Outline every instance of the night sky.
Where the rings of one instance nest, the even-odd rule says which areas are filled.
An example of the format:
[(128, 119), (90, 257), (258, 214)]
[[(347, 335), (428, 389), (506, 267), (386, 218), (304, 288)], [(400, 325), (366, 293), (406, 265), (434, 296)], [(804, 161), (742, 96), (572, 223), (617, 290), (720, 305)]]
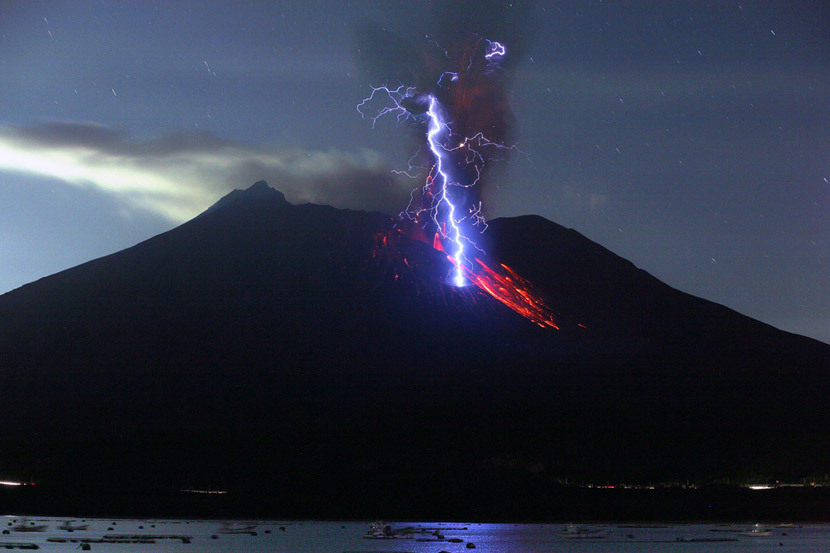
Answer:
[[(405, 168), (413, 146), (411, 133), (387, 120), (373, 127), (354, 107), (380, 82), (378, 59), (395, 62), (396, 56), (383, 56), (390, 42), (413, 46), (413, 57), (426, 42), (447, 42), (459, 9), (441, 2), (300, 2), (2, 2), (0, 12), (0, 292), (134, 244), (192, 218), (230, 190), (265, 179), (294, 202), (312, 202), (395, 213), (404, 208), (411, 182), (390, 172)], [(817, 2), (622, 2), (581, 0), (564, 2), (478, 2), (466, 22), (505, 42), (511, 62), (507, 94), (516, 122), (511, 134), (524, 154), (493, 168), (482, 190), (488, 217), (535, 213), (577, 230), (676, 288), (717, 302), (781, 328), (830, 342), (830, 11)]]

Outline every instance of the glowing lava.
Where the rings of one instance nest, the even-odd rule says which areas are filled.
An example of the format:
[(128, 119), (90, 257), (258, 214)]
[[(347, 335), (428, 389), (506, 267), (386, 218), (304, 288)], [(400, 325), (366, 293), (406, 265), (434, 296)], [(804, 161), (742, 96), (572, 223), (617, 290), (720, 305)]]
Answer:
[(476, 258), (476, 261), (481, 268), (483, 272), (470, 272), (466, 275), (475, 285), (517, 313), (537, 324), (539, 327), (559, 329), (552, 312), (540, 297), (533, 292), (530, 283), (505, 264), (499, 264), (507, 273), (501, 275), (483, 263), (480, 259)]
[[(486, 293), (512, 310), (543, 328), (559, 329), (552, 311), (535, 291), (530, 283), (505, 264), (499, 265), (503, 272), (498, 272), (487, 265), (480, 258), (475, 258), (476, 265), (471, 269), (465, 266), (456, 264), (454, 257), (449, 255), (447, 257), (457, 270), (462, 270), (466, 278), (482, 291)], [(437, 232), (432, 246), (439, 251), (443, 251)]]

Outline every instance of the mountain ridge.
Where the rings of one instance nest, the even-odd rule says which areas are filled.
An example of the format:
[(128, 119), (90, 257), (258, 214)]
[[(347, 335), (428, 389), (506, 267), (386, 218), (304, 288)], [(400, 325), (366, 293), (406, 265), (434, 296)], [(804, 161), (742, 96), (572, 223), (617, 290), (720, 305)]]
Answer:
[[(400, 499), (425, 493), (412, 483), (435, 480), (486, 504), (487, 494), (516, 478), (525, 492), (562, 475), (597, 479), (717, 478), (749, 473), (799, 477), (827, 472), (828, 418), (823, 407), (829, 390), (830, 346), (784, 332), (716, 304), (676, 290), (575, 231), (536, 216), (492, 220), (487, 235), (487, 264), (509, 266), (526, 280), (552, 310), (562, 330), (542, 329), (474, 286), (456, 288), (445, 283), (451, 266), (445, 254), (401, 231), (390, 216), (310, 204), (293, 205), (264, 183), (229, 194), (193, 220), (134, 246), (40, 280), (0, 296), (0, 399), (7, 408), (5, 431), (0, 438), (0, 467), (14, 467), (52, 483), (66, 479), (89, 485), (104, 478), (113, 487), (141, 476), (156, 485), (221, 484), (301, 510), (331, 500), (301, 487), (344, 486), (380, 505), (386, 492)], [(491, 459), (513, 459), (542, 473), (494, 469)], [(76, 457), (78, 448), (95, 453), (92, 465)], [(399, 486), (394, 493), (376, 483), (377, 477)], [(260, 496), (264, 488), (275, 490), (271, 500)]]
[[(272, 187), (265, 180), (260, 180), (245, 189), (234, 189), (189, 221), (179, 226), (124, 249), (38, 279), (0, 295), (0, 298), (21, 289), (92, 263), (96, 263), (100, 261), (133, 249), (197, 220), (226, 207), (252, 207), (258, 203), (267, 202), (274, 206), (290, 206), (283, 193)], [(565, 236), (570, 236), (582, 245), (586, 244), (604, 254), (609, 254), (621, 261), (621, 265), (628, 269), (632, 269), (643, 273), (661, 285), (681, 293), (707, 302), (777, 331), (827, 345), (819, 340), (780, 329), (770, 324), (750, 317), (734, 309), (714, 301), (692, 295), (674, 288), (660, 280), (649, 272), (601, 245), (592, 241), (573, 228), (562, 226), (539, 215), (530, 214), (521, 216), (495, 218), (488, 222), (488, 226), (493, 226), (499, 231), (505, 221), (512, 221), (518, 227), (524, 226), (524, 222), (532, 222), (536, 227), (543, 226), (552, 227)], [(347, 212), (364, 213), (371, 216), (386, 219), (391, 223), (393, 218), (379, 212), (346, 209), (341, 211)], [(298, 204), (312, 206), (317, 204)]]

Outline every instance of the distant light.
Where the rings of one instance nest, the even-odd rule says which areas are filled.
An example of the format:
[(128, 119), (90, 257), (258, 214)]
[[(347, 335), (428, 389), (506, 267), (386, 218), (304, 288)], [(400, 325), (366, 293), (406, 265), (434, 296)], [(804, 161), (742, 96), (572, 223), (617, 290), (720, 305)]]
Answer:
[(751, 485), (750, 484), (749, 489), (756, 490), (765, 490), (772, 489), (772, 486), (766, 485)]
[(22, 482), (10, 481), (0, 481), (0, 485), (7, 486), (22, 486), (23, 484)]

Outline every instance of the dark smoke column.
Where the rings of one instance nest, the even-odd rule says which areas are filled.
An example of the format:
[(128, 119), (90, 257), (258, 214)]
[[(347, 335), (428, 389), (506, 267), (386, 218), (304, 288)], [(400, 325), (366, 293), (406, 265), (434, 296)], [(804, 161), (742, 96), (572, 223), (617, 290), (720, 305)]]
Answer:
[[(471, 50), (461, 57), (462, 71), (444, 71), (430, 91), (421, 93), (416, 87), (402, 85), (393, 89), (387, 86), (374, 87), (372, 94), (356, 107), (363, 117), (372, 104), (377, 111), (371, 118), (374, 124), (380, 117), (395, 113), (399, 121), (412, 119), (418, 126), (427, 125), (424, 133), (428, 158), (425, 183), (418, 194), (414, 191), (411, 202), (402, 215), (422, 229), (426, 229), (430, 221), (435, 225), (435, 246), (447, 251), (454, 266), (450, 281), (458, 287), (466, 284), (465, 272), (474, 270), (473, 260), (467, 256), (466, 249), (479, 249), (470, 237), (475, 233), (471, 227), (481, 226), (480, 233), (487, 227), (481, 213), (481, 202), (477, 200), (478, 185), (487, 162), (494, 152), (512, 150), (480, 129), (483, 121), (485, 129), (502, 130), (492, 123), (492, 118), (478, 116), (470, 106), (476, 106), (487, 114), (487, 103), (479, 105), (479, 98), (489, 98), (488, 90), (499, 90), (487, 85), (496, 81), (507, 48), (501, 43), (482, 38), (475, 41)], [(447, 109), (445, 103), (455, 109)], [(382, 103), (377, 107), (378, 97)]]
[[(445, 121), (452, 129), (453, 139), (459, 141), (479, 135), (493, 144), (514, 144), (515, 119), (508, 101), (508, 92), (516, 68), (524, 57), (527, 45), (534, 33), (530, 16), (533, 6), (533, 1), (516, 2), (507, 0), (433, 0), (426, 10), (414, 10), (410, 19), (400, 22), (399, 33), (391, 31), (390, 27), (368, 22), (356, 29), (355, 58), (367, 84), (371, 86), (407, 87), (409, 97), (402, 105), (413, 116), (427, 112), (429, 95), (435, 96), (442, 108)], [(468, 165), (470, 157), (463, 152), (452, 152), (452, 168), (459, 181), (478, 183), (466, 193), (465, 210), (479, 203), (487, 178), (488, 161), (505, 158), (509, 152), (477, 143), (480, 157), (478, 171)], [(423, 167), (433, 162), (423, 148), (420, 156), (413, 159), (414, 163)], [(421, 126), (412, 125), (416, 140), (424, 146), (424, 121)]]
[[(366, 71), (371, 77), (373, 69), (386, 67), (387, 71), (378, 78), (385, 84), (372, 87), (372, 94), (358, 105), (358, 111), (374, 123), (381, 117), (392, 114), (401, 122), (409, 122), (419, 137), (420, 146), (408, 169), (418, 169), (427, 174), (423, 186), (413, 191), (410, 203), (401, 214), (406, 227), (417, 229), (416, 234), (423, 238), (435, 232), (434, 245), (447, 251), (454, 266), (450, 281), (459, 287), (466, 283), (465, 272), (473, 270), (473, 259), (466, 254), (478, 248), (473, 237), (487, 228), (481, 213), (481, 190), (489, 161), (505, 157), (516, 147), (506, 144), (513, 117), (507, 102), (506, 85), (508, 74), (503, 65), (508, 53), (504, 43), (457, 25), (445, 25), (454, 18), (452, 10), (441, 10), (436, 8), (441, 22), (429, 27), (438, 30), (440, 36), (425, 34), (416, 48), (408, 47), (406, 42), (372, 25), (365, 29), (357, 48), (363, 59), (381, 62)], [(464, 3), (452, 3), (444, 7), (463, 8)], [(475, 13), (481, 13), (481, 5), (477, 4)], [(390, 85), (397, 76), (398, 85)], [(387, 66), (395, 59), (398, 65)], [(467, 22), (469, 13), (463, 13)]]

